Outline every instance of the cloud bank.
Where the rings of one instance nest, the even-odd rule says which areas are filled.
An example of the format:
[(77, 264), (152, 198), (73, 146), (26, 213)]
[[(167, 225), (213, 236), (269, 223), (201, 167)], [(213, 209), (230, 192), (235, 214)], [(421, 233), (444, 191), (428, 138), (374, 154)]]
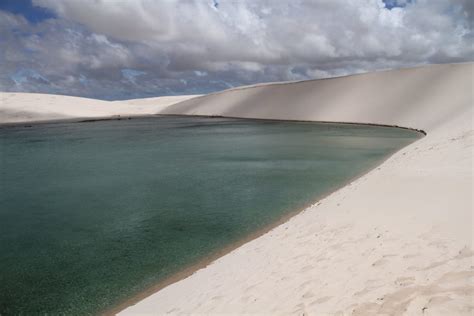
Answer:
[(318, 78), (375, 70), (410, 66), (422, 64), (472, 61), (474, 57), (472, 26), (474, 7), (471, 1), (463, 0), (352, 0), (235, 1), (215, 0), (159, 1), (147, 0), (125, 1), (101, 0), (33, 0), (33, 5), (50, 10), (56, 17), (36, 23), (29, 22), (22, 16), (0, 10), (0, 90), (8, 91), (50, 92), (109, 99), (128, 98), (162, 95), (205, 93), (240, 85), (261, 82)]

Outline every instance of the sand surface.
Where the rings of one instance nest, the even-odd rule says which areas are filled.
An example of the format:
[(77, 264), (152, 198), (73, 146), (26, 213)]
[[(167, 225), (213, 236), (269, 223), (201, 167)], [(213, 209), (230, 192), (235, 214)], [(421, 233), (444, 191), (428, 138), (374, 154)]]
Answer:
[(171, 285), (123, 311), (122, 315), (193, 314), (400, 315), (472, 315), (474, 310), (473, 209), (473, 64), (433, 66), (352, 76), (333, 79), (240, 88), (197, 98), (167, 107), (161, 112), (175, 114), (220, 115), (244, 117), (376, 123), (424, 129), (427, 136), (400, 151), (374, 170), (302, 212), (283, 225), (233, 251), (187, 278)]
[(194, 95), (176, 96), (171, 96), (121, 101), (106, 101), (84, 98), (65, 96), (47, 94), (25, 93), (0, 93), (0, 123), (12, 123), (46, 121), (63, 119), (90, 118), (104, 118), (118, 116), (126, 116), (149, 115), (155, 114), (162, 110), (169, 105), (195, 97)]

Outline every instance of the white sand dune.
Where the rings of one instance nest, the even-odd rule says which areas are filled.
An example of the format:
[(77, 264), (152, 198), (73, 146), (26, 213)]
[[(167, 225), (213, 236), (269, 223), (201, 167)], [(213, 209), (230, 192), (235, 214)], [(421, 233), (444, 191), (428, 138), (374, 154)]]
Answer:
[(125, 315), (184, 314), (213, 314), (384, 315), (472, 315), (474, 310), (473, 213), (473, 64), (433, 66), (295, 83), (264, 85), (234, 89), (193, 99), (164, 108), (162, 113), (175, 114), (217, 115), (241, 117), (377, 123), (423, 129), (427, 136), (398, 152), (379, 167), (294, 217), (289, 221), (226, 255), (187, 278), (169, 286), (121, 312)]
[(31, 122), (57, 120), (63, 119), (92, 118), (103, 118), (115, 116), (149, 115), (154, 114), (162, 110), (169, 105), (195, 97), (194, 95), (174, 96), (118, 101), (113, 102), (84, 98), (46, 94), (26, 93), (0, 93), (0, 123), (8, 123)]

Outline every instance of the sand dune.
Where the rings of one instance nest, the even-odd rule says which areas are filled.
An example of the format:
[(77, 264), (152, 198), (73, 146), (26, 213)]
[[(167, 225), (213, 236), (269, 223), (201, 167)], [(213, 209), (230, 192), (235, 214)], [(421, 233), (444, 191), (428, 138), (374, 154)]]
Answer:
[(321, 80), (304, 81), (284, 84), (280, 83), (237, 88), (204, 96), (168, 107), (161, 112), (170, 114), (219, 115), (239, 117), (350, 122), (356, 122), (394, 125), (429, 130), (461, 112), (472, 97), (472, 64), (456, 64), (454, 65), (438, 65), (357, 75)]
[(161, 112), (171, 114), (222, 115), (240, 117), (355, 122), (396, 125), (426, 130), (427, 136), (398, 152), (379, 167), (299, 214), (286, 223), (237, 249), (187, 278), (171, 285), (123, 311), (122, 315), (181, 314), (224, 314), (373, 315), (472, 315), (474, 310), (473, 213), (473, 76), (473, 64), (433, 66), (352, 76), (333, 79), (238, 88), (193, 99), (167, 107)]
[(98, 118), (115, 116), (146, 115), (155, 114), (163, 109), (167, 106), (194, 97), (193, 95), (179, 96), (172, 96), (111, 102), (99, 100), (75, 97), (45, 94), (25, 93), (0, 93), (0, 123), (12, 123), (55, 120), (65, 119), (86, 118)]

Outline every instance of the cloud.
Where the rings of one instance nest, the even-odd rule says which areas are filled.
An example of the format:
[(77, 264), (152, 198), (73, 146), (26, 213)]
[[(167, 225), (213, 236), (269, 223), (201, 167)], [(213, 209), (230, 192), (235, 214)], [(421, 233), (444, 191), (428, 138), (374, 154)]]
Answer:
[[(233, 86), (258, 82), (307, 79), (429, 63), (463, 62), (473, 60), (472, 35), (472, 21), (473, 5), (468, 0), (386, 0), (357, 0), (231, 1), (201, 0), (197, 1), (149, 0), (126, 1), (100, 0), (32, 0), (35, 5), (54, 12), (58, 19), (51, 19), (32, 25), (20, 16), (0, 12), (0, 36), (5, 36), (8, 49), (0, 57), (0, 66), (4, 67), (0, 74), (0, 89), (14, 89), (14, 83), (5, 79), (4, 73), (14, 73), (20, 69), (33, 69), (50, 82), (50, 89), (70, 94), (115, 98), (168, 94), (209, 92)], [(145, 73), (139, 75), (123, 74), (124, 69)], [(44, 89), (44, 83), (37, 88)]]

